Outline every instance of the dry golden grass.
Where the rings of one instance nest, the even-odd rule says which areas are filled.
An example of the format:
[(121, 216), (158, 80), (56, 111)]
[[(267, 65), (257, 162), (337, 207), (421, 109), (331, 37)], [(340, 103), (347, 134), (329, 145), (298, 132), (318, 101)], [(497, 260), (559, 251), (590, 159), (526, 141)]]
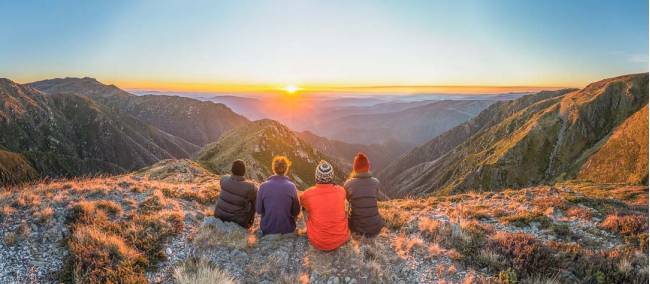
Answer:
[(385, 222), (385, 225), (390, 229), (395, 230), (399, 230), (409, 221), (411, 217), (411, 213), (400, 208), (390, 207), (380, 204), (379, 208), (379, 212)]
[(249, 235), (247, 230), (243, 229), (235, 229), (228, 231), (222, 231), (211, 225), (202, 226), (193, 238), (193, 244), (197, 247), (203, 249), (213, 249), (221, 246), (242, 249), (254, 246), (256, 242), (255, 235)]
[(392, 245), (395, 251), (400, 257), (404, 258), (411, 254), (414, 250), (420, 248), (424, 247), (424, 241), (420, 238), (416, 236), (406, 236), (403, 234), (401, 234), (393, 240)]
[(14, 204), (15, 206), (23, 208), (30, 208), (34, 207), (39, 206), (41, 202), (41, 198), (36, 194), (32, 192), (28, 191), (22, 191), (18, 196)]
[(139, 252), (124, 242), (124, 240), (118, 236), (97, 229), (90, 226), (83, 226), (76, 229), (73, 234), (68, 243), (70, 254), (70, 258), (68, 263), (71, 274), (72, 280), (76, 282), (95, 283), (103, 283), (107, 282), (118, 283), (142, 283), (146, 282), (143, 272), (147, 265), (147, 259)]
[(0, 211), (0, 216), (1, 214), (2, 218), (8, 218), (12, 216), (16, 211), (17, 210), (13, 207), (9, 205), (4, 205)]
[(211, 284), (215, 283), (228, 284), (233, 284), (237, 282), (228, 274), (222, 270), (216, 267), (207, 260), (203, 259), (195, 260), (197, 259), (191, 259), (186, 261), (181, 265), (175, 268), (173, 274), (174, 278), (178, 284)]
[(609, 214), (606, 218), (600, 225), (600, 227), (619, 234), (623, 236), (628, 236), (637, 235), (643, 233), (647, 233), (648, 229), (648, 217), (640, 215), (627, 215)]
[(33, 212), (33, 217), (37, 220), (42, 223), (48, 222), (53, 216), (54, 214), (54, 209), (50, 207), (46, 207), (39, 210)]

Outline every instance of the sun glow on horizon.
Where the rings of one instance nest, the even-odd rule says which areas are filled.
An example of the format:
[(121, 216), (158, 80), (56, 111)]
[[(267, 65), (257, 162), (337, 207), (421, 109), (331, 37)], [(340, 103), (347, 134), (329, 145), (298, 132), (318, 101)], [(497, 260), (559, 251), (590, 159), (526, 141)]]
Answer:
[(293, 94), (302, 89), (294, 85), (288, 85), (283, 88), (285, 92), (287, 92), (289, 94)]

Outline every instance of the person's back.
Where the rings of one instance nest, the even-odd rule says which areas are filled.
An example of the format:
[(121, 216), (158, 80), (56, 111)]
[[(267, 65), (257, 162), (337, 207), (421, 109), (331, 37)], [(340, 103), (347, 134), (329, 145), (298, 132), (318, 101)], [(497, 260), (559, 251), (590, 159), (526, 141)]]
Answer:
[(233, 162), (232, 171), (233, 175), (228, 175), (221, 177), (220, 183), (221, 189), (215, 209), (215, 217), (222, 220), (236, 223), (245, 228), (249, 228), (253, 224), (257, 191), (255, 184), (244, 179), (245, 169), (243, 161), (238, 160)]
[(380, 182), (369, 173), (369, 163), (366, 156), (360, 152), (355, 159), (353, 165), (354, 171), (350, 178), (345, 182), (344, 186), (351, 209), (349, 221), (349, 226), (352, 231), (359, 234), (370, 237), (376, 236), (381, 230), (384, 225), (384, 222), (379, 213), (377, 205), (377, 196), (379, 192)]
[(256, 209), (257, 213), (261, 215), (260, 229), (264, 235), (271, 234), (282, 234), (294, 232), (296, 227), (296, 218), (300, 211), (300, 206), (295, 185), (286, 176), (290, 163), (284, 156), (279, 158), (274, 158), (273, 165), (273, 170), (276, 174), (268, 178), (266, 182), (262, 183), (259, 190), (257, 198)]
[[(340, 186), (333, 184), (333, 170), (327, 162), (322, 161), (317, 169), (316, 178), (317, 184), (304, 192), (300, 197), (302, 205), (306, 212), (306, 217), (307, 235), (310, 242), (315, 248), (326, 251), (333, 250), (341, 246), (349, 239), (349, 235), (347, 215), (345, 209), (345, 190)], [(323, 173), (323, 168), (326, 168), (326, 173), (330, 173), (331, 177), (323, 177), (318, 175)]]

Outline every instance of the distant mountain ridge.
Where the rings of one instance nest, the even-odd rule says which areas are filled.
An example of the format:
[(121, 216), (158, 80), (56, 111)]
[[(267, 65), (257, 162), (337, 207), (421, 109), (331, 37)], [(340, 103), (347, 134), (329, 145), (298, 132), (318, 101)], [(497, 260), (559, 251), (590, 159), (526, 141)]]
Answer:
[(410, 149), (409, 145), (397, 142), (391, 142), (383, 144), (375, 144), (369, 145), (348, 143), (319, 136), (309, 131), (296, 132), (299, 137), (310, 144), (315, 148), (327, 155), (338, 160), (338, 163), (342, 165), (347, 171), (351, 170), (353, 159), (357, 153), (362, 152), (366, 154), (371, 162), (371, 170), (375, 171), (383, 168), (396, 157)]
[(423, 105), (417, 104), (413, 107), (391, 112), (360, 114), (351, 113), (346, 116), (330, 120), (323, 120), (314, 126), (318, 130), (317, 134), (350, 143), (367, 144), (380, 144), (393, 141), (415, 145), (421, 144), (442, 133), (470, 119), (495, 102), (491, 100), (467, 100), (447, 101), (434, 101)]
[(21, 182), (41, 177), (65, 177), (91, 175), (106, 173), (119, 173), (141, 168), (163, 159), (187, 158), (200, 149), (200, 145), (216, 140), (222, 132), (249, 121), (224, 106), (191, 99), (163, 97), (159, 98), (138, 97), (111, 85), (104, 85), (93, 78), (78, 78), (52, 79), (22, 85), (7, 79), (0, 79), (0, 151), (0, 183), (4, 184)]
[(198, 146), (202, 146), (215, 140), (226, 131), (249, 122), (246, 118), (234, 112), (225, 105), (188, 98), (173, 96), (150, 95), (140, 96), (133, 95), (112, 85), (104, 85), (91, 78), (68, 78), (39, 81), (29, 85), (45, 92), (54, 94), (59, 93), (71, 93), (89, 97), (109, 107), (114, 111), (130, 115), (142, 121), (173, 135), (180, 137)]
[(189, 156), (198, 147), (182, 139), (168, 134), (128, 116), (115, 115), (105, 107), (86, 97), (65, 93), (53, 96), (39, 91), (29, 86), (18, 84), (3, 78), (0, 82), (0, 95), (4, 103), (0, 109), (0, 145), (12, 152), (21, 154), (40, 175), (53, 177), (85, 175), (100, 173), (116, 173), (139, 168), (162, 159)]
[(287, 156), (291, 160), (292, 165), (289, 171), (289, 176), (296, 184), (299, 189), (303, 190), (315, 183), (315, 169), (320, 160), (326, 160), (333, 164), (337, 182), (342, 182), (346, 176), (342, 167), (337, 160), (324, 154), (306, 142), (284, 125), (272, 120), (265, 119), (252, 122), (227, 132), (217, 141), (207, 145), (196, 155), (195, 160), (204, 167), (217, 174), (230, 174), (231, 162), (239, 158), (247, 163), (247, 177), (261, 182), (272, 175), (271, 166), (272, 158), (277, 155)]
[[(436, 194), (448, 194), (467, 191), (497, 190), (509, 187), (522, 187), (542, 183), (548, 183), (580, 177), (579, 173), (587, 158), (604, 144), (601, 140), (607, 138), (624, 121), (648, 104), (648, 73), (616, 77), (593, 83), (581, 90), (565, 90), (531, 95), (509, 102), (502, 102), (484, 111), (474, 119), (451, 130), (406, 154), (381, 172), (380, 176), (386, 185), (388, 195), (397, 196)], [(642, 178), (627, 179), (627, 175), (620, 175), (611, 181), (629, 183), (647, 180), (647, 165), (635, 169)], [(604, 160), (611, 162), (604, 166), (611, 170), (622, 163), (615, 155)], [(640, 143), (633, 143), (640, 153), (647, 152), (647, 139), (640, 139)], [(624, 162), (635, 164), (646, 156)]]

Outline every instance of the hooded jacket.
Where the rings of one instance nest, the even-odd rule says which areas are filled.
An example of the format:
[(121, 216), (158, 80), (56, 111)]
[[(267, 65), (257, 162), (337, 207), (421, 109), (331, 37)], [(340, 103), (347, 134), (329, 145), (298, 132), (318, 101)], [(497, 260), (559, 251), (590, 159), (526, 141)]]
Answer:
[(295, 185), (290, 181), (288, 177), (280, 175), (273, 175), (260, 185), (256, 205), (256, 212), (261, 215), (260, 229), (264, 235), (271, 234), (284, 234), (294, 232), (296, 227), (296, 218), (300, 211), (300, 206)]
[(380, 185), (380, 181), (373, 177), (369, 172), (365, 173), (359, 173), (355, 174), (345, 182), (344, 187), (346, 191), (346, 197), (350, 204), (351, 210), (349, 221), (349, 226), (352, 231), (369, 237), (378, 235), (385, 223), (379, 213), (377, 205), (377, 197)]
[(220, 181), (221, 189), (215, 210), (215, 216), (223, 221), (228, 221), (236, 223), (245, 228), (249, 228), (253, 224), (255, 209), (255, 205), (257, 192), (257, 188), (254, 183), (248, 181), (242, 176), (230, 175), (232, 176), (223, 176)]

